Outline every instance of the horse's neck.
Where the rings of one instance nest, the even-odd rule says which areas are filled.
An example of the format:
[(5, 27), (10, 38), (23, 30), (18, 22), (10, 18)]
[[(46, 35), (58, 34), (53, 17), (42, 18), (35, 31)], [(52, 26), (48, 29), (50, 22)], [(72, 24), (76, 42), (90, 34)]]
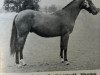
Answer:
[(75, 21), (76, 20), (78, 15), (79, 15), (80, 11), (81, 11), (80, 4), (79, 2), (75, 2), (77, 3), (70, 4), (69, 6), (65, 6), (67, 7), (62, 10), (66, 11), (67, 15), (70, 15), (70, 18)]
[(70, 13), (67, 14), (69, 14), (71, 19), (76, 20), (81, 10), (81, 9), (77, 7), (74, 7), (66, 11)]

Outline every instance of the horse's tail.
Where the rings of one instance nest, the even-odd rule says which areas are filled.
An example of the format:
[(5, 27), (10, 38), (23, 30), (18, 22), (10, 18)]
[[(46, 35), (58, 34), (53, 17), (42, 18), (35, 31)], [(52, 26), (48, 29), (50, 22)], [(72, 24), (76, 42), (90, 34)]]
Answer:
[(15, 24), (15, 19), (17, 15), (16, 15), (14, 19), (12, 29), (10, 42), (10, 54), (13, 55), (14, 55), (16, 51), (16, 47), (14, 46), (16, 46), (17, 36), (17, 30)]

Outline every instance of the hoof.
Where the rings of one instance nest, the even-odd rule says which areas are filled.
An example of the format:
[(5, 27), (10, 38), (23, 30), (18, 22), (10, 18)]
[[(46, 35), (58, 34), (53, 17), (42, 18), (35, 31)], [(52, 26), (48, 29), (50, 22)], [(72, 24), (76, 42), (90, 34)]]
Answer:
[(67, 61), (65, 61), (67, 66), (68, 65), (71, 63)]
[(24, 64), (21, 66), (26, 66), (28, 64)]
[(64, 63), (64, 59), (62, 57), (61, 59), (61, 63)]
[(23, 66), (21, 64), (17, 64), (17, 67), (20, 68)]
[(20, 63), (22, 66), (26, 66), (27, 65), (22, 58), (20, 61)]

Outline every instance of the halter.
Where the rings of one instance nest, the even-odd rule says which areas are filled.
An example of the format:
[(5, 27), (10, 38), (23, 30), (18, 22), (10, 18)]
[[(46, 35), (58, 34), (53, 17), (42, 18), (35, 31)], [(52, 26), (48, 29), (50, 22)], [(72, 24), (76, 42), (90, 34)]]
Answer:
[(88, 9), (89, 5), (87, 0), (83, 1), (85, 2), (87, 6), (86, 6)]

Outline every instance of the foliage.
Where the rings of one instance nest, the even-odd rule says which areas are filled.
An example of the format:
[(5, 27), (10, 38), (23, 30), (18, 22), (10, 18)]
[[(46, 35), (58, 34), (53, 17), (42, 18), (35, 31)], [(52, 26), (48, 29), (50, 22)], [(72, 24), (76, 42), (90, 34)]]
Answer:
[(56, 5), (52, 5), (48, 7), (46, 5), (44, 8), (44, 12), (48, 13), (52, 13), (58, 10), (58, 7)]
[(58, 8), (54, 5), (51, 5), (48, 9), (49, 12), (51, 13), (56, 11), (57, 9)]
[(30, 9), (37, 10), (38, 12), (39, 8), (38, 2), (40, 2), (40, 0), (4, 0), (4, 6), (5, 10), (10, 11), (14, 11), (19, 12), (23, 10)]

